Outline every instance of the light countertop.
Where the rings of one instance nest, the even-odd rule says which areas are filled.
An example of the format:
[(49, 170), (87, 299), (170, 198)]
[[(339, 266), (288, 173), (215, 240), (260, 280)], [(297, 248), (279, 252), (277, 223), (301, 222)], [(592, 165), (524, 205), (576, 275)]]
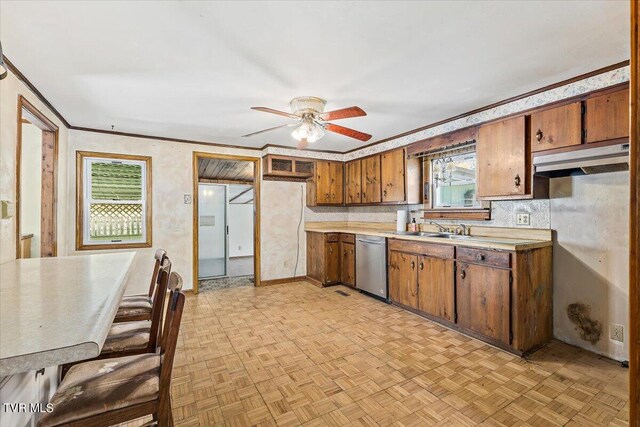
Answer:
[(372, 224), (370, 227), (364, 226), (360, 222), (358, 226), (341, 223), (335, 223), (328, 222), (324, 223), (315, 223), (305, 227), (305, 231), (328, 233), (338, 233), (363, 234), (403, 240), (407, 240), (441, 244), (488, 249), (515, 251), (531, 249), (549, 246), (553, 244), (552, 239), (507, 238), (496, 236), (469, 236), (469, 238), (459, 239), (450, 239), (434, 237), (427, 237), (395, 234), (393, 230), (383, 229)]
[(95, 357), (99, 355), (126, 287), (135, 252), (49, 258), (20, 259), (0, 265), (0, 377), (32, 370)]

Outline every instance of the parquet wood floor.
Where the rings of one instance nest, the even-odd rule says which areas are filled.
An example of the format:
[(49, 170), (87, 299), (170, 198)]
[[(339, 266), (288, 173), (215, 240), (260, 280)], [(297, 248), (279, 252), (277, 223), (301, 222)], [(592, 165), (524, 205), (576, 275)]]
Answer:
[[(343, 286), (321, 289), (303, 282), (258, 288), (244, 287), (204, 292), (187, 298), (173, 374), (172, 398), (176, 425), (183, 426), (407, 426), (441, 425), (446, 426), (624, 426), (628, 424), (628, 371), (612, 361), (556, 341), (526, 359), (520, 358), (405, 311), (378, 301)], [(338, 289), (348, 293), (347, 297), (335, 293)]]

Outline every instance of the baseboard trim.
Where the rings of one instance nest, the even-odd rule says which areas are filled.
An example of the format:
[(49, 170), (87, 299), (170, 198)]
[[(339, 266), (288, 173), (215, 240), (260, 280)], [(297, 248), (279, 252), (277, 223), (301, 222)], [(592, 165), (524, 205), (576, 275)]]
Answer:
[(289, 283), (294, 282), (303, 281), (307, 281), (307, 276), (297, 276), (293, 277), (290, 277), (277, 279), (265, 280), (261, 280), (259, 287), (265, 286), (269, 286), (272, 285)]

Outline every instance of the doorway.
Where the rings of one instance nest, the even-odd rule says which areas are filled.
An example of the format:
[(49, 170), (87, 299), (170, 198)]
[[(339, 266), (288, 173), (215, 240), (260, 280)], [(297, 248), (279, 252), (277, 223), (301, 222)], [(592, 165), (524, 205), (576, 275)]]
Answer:
[(56, 186), (58, 147), (58, 127), (21, 95), (18, 99), (18, 109), (16, 165), (16, 258), (56, 257), (57, 253), (56, 216), (57, 191)]
[(260, 285), (259, 227), (259, 195), (260, 159), (254, 158), (194, 152), (193, 218), (194, 236), (194, 292), (241, 286)]

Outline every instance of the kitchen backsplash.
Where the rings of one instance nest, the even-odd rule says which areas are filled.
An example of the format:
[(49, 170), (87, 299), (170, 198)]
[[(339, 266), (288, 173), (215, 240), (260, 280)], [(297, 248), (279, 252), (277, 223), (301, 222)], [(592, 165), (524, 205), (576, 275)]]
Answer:
[[(409, 205), (407, 206), (368, 206), (346, 207), (306, 207), (305, 212), (305, 221), (311, 222), (324, 221), (380, 222), (396, 222), (396, 211), (401, 209), (406, 211), (419, 222), (425, 222), (420, 219), (420, 214), (417, 210), (422, 208), (422, 205)], [(550, 207), (549, 200), (520, 200), (518, 201), (502, 201), (492, 202), (492, 219), (488, 221), (448, 220), (438, 220), (442, 224), (463, 222), (464, 224), (497, 227), (516, 227), (516, 213), (530, 213), (530, 223), (529, 228), (550, 228)]]

